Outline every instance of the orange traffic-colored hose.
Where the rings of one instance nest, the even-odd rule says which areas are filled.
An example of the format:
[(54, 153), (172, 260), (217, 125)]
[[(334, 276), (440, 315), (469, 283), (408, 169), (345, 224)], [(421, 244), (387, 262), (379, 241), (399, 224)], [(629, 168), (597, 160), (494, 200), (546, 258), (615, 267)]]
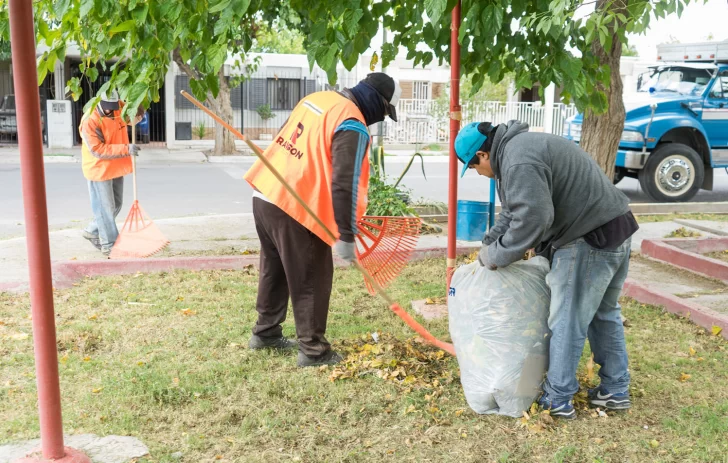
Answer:
[[(271, 172), (304, 209), (332, 239), (337, 240), (335, 235), (310, 208), (285, 180), (277, 170), (263, 154), (262, 150), (245, 136), (227, 123), (211, 110), (207, 108), (186, 91), (181, 91), (182, 95), (192, 103), (237, 137), (246, 142), (256, 155)], [(396, 314), (409, 326), (426, 341), (454, 356), (455, 352), (452, 344), (437, 339), (407, 313), (399, 304), (395, 302), (358, 261), (354, 261), (354, 265), (375, 290), (387, 303), (392, 311)]]

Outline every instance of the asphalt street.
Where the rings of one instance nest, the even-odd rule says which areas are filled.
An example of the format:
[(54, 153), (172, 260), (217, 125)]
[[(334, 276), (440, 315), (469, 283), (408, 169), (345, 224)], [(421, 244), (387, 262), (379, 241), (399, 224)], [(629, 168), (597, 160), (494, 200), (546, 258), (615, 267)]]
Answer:
[[(252, 163), (252, 157), (250, 162), (232, 164), (196, 163), (140, 164), (138, 175), (139, 202), (152, 218), (166, 218), (216, 214), (251, 212), (251, 189), (241, 177)], [(91, 213), (86, 181), (82, 174), (80, 164), (46, 164), (46, 176), (49, 222), (52, 229), (81, 228), (91, 217)], [(19, 164), (0, 164), (0, 239), (24, 235), (24, 221)], [(414, 165), (403, 180), (403, 185), (412, 190), (412, 197), (447, 203), (448, 171), (447, 159), (439, 157), (426, 157), (425, 170), (428, 178), (423, 177), (419, 164)], [(488, 179), (469, 172), (459, 182), (459, 199), (488, 201)], [(701, 191), (693, 200), (703, 202), (728, 201), (728, 174), (722, 170), (717, 170), (714, 191)], [(635, 179), (624, 179), (618, 186), (635, 202), (649, 202)], [(404, 168), (407, 158), (386, 158), (387, 175), (396, 179)], [(125, 216), (132, 201), (131, 176), (127, 176), (125, 186), (125, 204), (120, 216)]]

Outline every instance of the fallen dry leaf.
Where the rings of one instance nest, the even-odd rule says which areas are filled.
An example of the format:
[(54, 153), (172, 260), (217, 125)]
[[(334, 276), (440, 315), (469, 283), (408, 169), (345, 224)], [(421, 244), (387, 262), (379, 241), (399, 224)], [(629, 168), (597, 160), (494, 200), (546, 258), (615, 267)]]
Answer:
[(98, 316), (97, 314), (93, 314), (88, 317), (88, 320), (95, 320), (99, 317)]
[(26, 333), (16, 333), (9, 336), (11, 340), (16, 340), (16, 341), (20, 340), (24, 340), (28, 338), (30, 336)]
[(99, 387), (99, 388), (92, 389), (92, 393), (96, 394), (101, 392), (103, 389), (103, 387)]
[(690, 356), (694, 356), (696, 355), (696, 351), (692, 346), (690, 347), (688, 352)]
[(659, 447), (659, 443), (658, 441), (653, 439), (653, 440), (650, 441), (650, 445), (652, 448), (656, 448)]
[(684, 382), (688, 381), (691, 377), (691, 374), (681, 373), (679, 380), (680, 382)]
[(196, 314), (196, 312), (188, 308), (185, 309), (179, 312), (184, 316), (191, 316)]
[(587, 374), (586, 377), (587, 381), (592, 382), (594, 378), (594, 365), (595, 367), (594, 358), (594, 354), (592, 353), (586, 365), (587, 370)]
[(90, 361), (92, 359), (88, 356), (87, 356), (83, 358), (83, 361), (86, 362)]
[(723, 329), (721, 327), (714, 325), (713, 324), (711, 332), (715, 336), (716, 336), (720, 335)]

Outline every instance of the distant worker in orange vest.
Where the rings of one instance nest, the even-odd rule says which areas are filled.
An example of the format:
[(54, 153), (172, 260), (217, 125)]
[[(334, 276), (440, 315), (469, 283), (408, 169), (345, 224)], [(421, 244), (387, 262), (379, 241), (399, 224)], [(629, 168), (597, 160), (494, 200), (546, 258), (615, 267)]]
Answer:
[[(256, 308), (259, 316), (248, 346), (252, 349), (299, 349), (297, 363), (299, 367), (335, 364), (343, 358), (332, 349), (325, 336), (333, 275), (332, 246), (340, 258), (349, 263), (355, 260), (355, 237), (358, 233), (357, 224), (366, 210), (369, 172), (368, 154), (370, 137), (367, 127), (384, 120), (386, 116), (396, 121), (396, 106), (402, 91), (396, 81), (384, 73), (372, 73), (354, 87), (340, 92), (324, 91), (311, 94), (301, 100), (264, 154), (296, 192), (338, 238), (333, 241), (273, 175), (259, 159), (244, 176), (253, 188), (253, 213), (261, 245), (259, 285)], [(292, 303), (298, 342), (283, 337), (281, 325), (286, 318), (289, 295)]]
[[(137, 145), (129, 143), (126, 121), (121, 118), (123, 103), (119, 100), (118, 91), (114, 90), (103, 96), (100, 103), (90, 114), (83, 117), (79, 129), (82, 140), (82, 169), (88, 183), (91, 205), (94, 218), (83, 232), (83, 236), (106, 256), (110, 254), (119, 233), (115, 221), (122, 207), (124, 176), (132, 172), (131, 155), (137, 156), (140, 150)], [(144, 113), (144, 108), (140, 106), (133, 124), (136, 124), (142, 120)]]

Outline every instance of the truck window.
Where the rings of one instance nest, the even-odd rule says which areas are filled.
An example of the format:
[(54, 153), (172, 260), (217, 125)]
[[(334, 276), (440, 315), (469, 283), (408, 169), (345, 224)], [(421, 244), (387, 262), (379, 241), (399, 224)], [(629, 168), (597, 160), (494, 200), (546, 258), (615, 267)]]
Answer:
[(645, 92), (650, 91), (651, 88), (658, 92), (670, 92), (679, 93), (685, 95), (696, 95), (702, 93), (711, 78), (711, 73), (707, 70), (675, 66), (661, 69), (656, 71), (651, 77), (638, 91)]
[(709, 95), (710, 98), (721, 99), (728, 99), (728, 71), (723, 71), (717, 79), (713, 86)]

